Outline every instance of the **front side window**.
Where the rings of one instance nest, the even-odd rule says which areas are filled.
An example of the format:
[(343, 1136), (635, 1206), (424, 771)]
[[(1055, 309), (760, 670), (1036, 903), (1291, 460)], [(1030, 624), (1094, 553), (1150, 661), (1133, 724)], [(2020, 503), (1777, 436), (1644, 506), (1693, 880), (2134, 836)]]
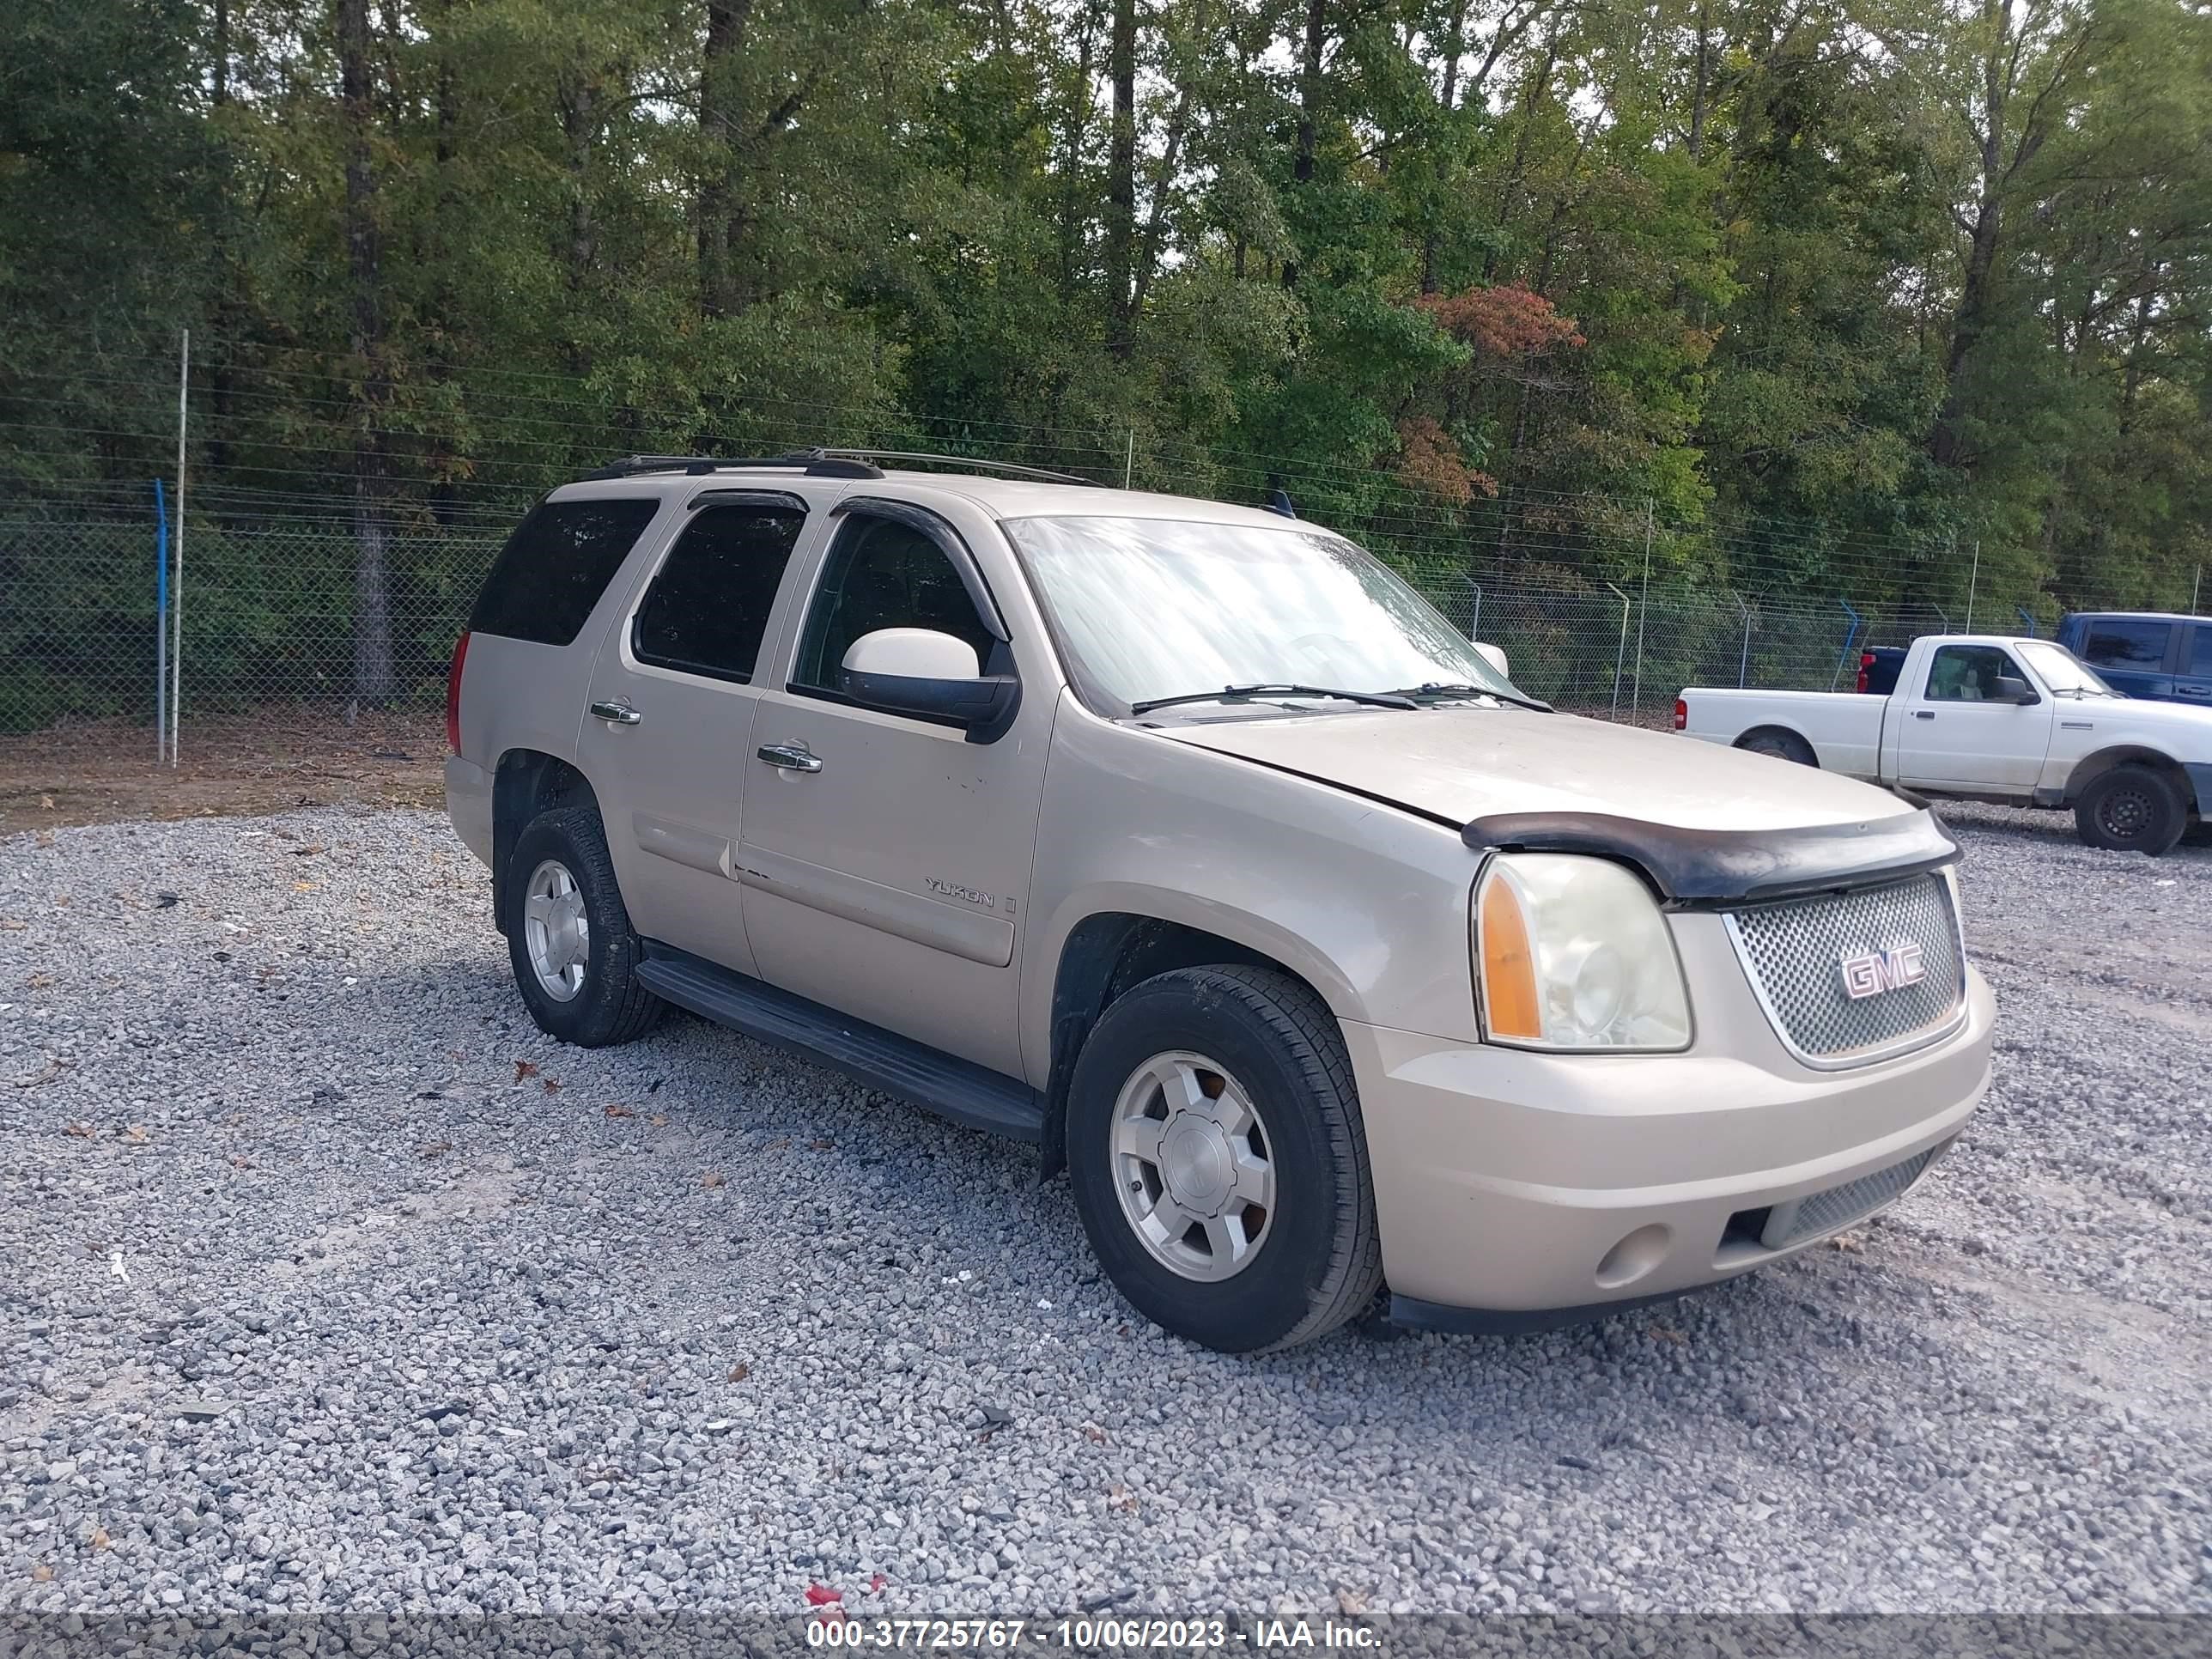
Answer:
[(1996, 683), (2000, 678), (2019, 678), (2019, 670), (2002, 648), (1984, 646), (1948, 646), (1938, 648), (1930, 669), (1926, 696), (1929, 701), (1952, 702), (1995, 701), (2000, 696)]
[(641, 662), (738, 683), (750, 679), (783, 574), (805, 522), (804, 513), (777, 506), (708, 506), (697, 513), (668, 556), (637, 612), (632, 638), (632, 653)]
[(857, 515), (848, 520), (826, 560), (791, 676), (793, 687), (837, 693), (837, 673), (851, 645), (865, 635), (887, 628), (916, 628), (949, 634), (972, 645), (981, 667), (989, 672), (996, 640), (981, 620), (948, 556), (928, 537), (903, 523)]
[(1081, 679), (1122, 705), (1243, 684), (1297, 684), (1373, 693), (1446, 684), (1518, 695), (1447, 621), (1385, 566), (1347, 541), (1310, 526), (1090, 517), (1023, 519), (1006, 526)]
[(2154, 672), (2163, 666), (2173, 624), (2164, 623), (2112, 620), (2100, 620), (2090, 623), (2081, 658), (2095, 666)]
[(542, 503), (532, 510), (504, 545), (471, 611), (470, 630), (563, 647), (573, 642), (614, 575), (658, 509), (657, 498), (617, 499), (595, 497)]

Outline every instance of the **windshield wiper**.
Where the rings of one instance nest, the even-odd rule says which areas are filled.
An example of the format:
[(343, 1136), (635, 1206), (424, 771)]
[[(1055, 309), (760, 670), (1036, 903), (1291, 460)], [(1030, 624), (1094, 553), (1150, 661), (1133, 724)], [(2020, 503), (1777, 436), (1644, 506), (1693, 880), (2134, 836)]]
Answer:
[(1487, 697), (1536, 712), (1554, 712), (1551, 705), (1541, 701), (1494, 689), (1462, 683), (1425, 683), (1418, 686), (1401, 689), (1395, 695), (1409, 697), (1431, 699), (1461, 698), (1473, 696)]
[(1394, 693), (1365, 692), (1294, 684), (1254, 684), (1226, 686), (1218, 690), (1189, 693), (1145, 700), (1131, 703), (1132, 714), (1142, 714), (1161, 708), (1210, 702), (1242, 700), (1257, 696), (1291, 696), (1331, 698), (1379, 707), (1411, 710), (1419, 706), (1407, 696)]

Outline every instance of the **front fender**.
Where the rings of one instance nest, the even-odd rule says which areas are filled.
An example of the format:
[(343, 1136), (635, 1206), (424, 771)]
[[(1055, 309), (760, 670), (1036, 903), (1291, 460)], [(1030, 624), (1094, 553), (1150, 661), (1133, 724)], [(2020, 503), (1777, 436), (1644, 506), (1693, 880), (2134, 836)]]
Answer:
[(1109, 913), (1150, 917), (1212, 933), (1279, 963), (1310, 982), (1339, 1018), (1450, 1037), (1471, 1036), (1474, 1024), (1467, 905), (1479, 859), (1449, 825), (1324, 783), (1066, 708), (1056, 722), (1041, 814), (1030, 930), (1023, 954), (1022, 1053), (1032, 1084), (1046, 1087), (1052, 1051), (1053, 996), (1059, 963), (1071, 933), (1088, 918)]

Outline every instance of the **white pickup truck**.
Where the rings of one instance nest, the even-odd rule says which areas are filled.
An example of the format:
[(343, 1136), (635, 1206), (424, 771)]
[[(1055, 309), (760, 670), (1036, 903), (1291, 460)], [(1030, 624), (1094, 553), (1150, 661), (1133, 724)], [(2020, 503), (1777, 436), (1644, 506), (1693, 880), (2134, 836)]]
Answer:
[(2172, 847), (2212, 803), (2212, 711), (2121, 696), (2065, 649), (2048, 641), (2005, 636), (1954, 635), (1922, 637), (1912, 644), (1890, 696), (1686, 688), (1676, 702), (1674, 727), (1694, 738), (1775, 756), (1917, 793), (2052, 808), (2072, 808), (2081, 839), (2092, 846), (2160, 855)]

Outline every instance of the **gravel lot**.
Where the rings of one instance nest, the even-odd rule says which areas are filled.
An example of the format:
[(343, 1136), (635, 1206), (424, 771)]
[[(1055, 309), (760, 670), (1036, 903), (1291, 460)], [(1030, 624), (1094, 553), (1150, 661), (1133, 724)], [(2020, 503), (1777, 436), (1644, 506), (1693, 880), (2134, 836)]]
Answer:
[(802, 1607), (811, 1583), (836, 1587), (854, 1610), (1065, 1611), (1119, 1595), (1118, 1609), (2212, 1609), (2212, 850), (2150, 862), (2081, 848), (2063, 817), (1962, 808), (1970, 941), (2004, 1002), (1996, 1091), (1932, 1188), (1848, 1242), (1686, 1303), (1542, 1339), (1384, 1339), (1359, 1331), (1263, 1361), (1218, 1358), (1145, 1328), (1097, 1277), (1063, 1182), (1040, 1188), (1022, 1151), (903, 1111), (811, 1067), (687, 1019), (620, 1052), (567, 1051), (538, 1036), (509, 988), (480, 872), (434, 814), (344, 812), (66, 829), (0, 847), (0, 1609)]

